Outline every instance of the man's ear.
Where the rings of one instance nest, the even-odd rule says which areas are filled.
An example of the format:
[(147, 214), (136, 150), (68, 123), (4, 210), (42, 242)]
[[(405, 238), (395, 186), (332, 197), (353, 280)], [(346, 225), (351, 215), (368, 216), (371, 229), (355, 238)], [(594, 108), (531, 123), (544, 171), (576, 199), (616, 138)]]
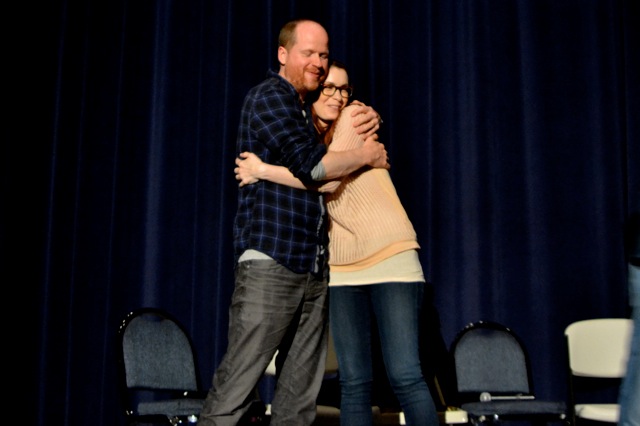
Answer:
[(281, 46), (279, 46), (278, 51), (278, 60), (281, 66), (284, 66), (286, 63), (288, 55), (288, 52), (285, 47)]

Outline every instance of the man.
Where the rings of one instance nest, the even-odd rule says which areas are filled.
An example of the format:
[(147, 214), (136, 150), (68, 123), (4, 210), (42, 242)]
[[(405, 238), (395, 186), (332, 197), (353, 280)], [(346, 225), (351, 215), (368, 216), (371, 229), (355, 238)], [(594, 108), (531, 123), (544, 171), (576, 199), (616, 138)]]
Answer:
[[(234, 225), (234, 250), (237, 263), (235, 288), (230, 309), (229, 342), (228, 349), (217, 370), (198, 423), (200, 426), (235, 425), (249, 408), (254, 389), (275, 352), (286, 337), (288, 354), (281, 368), (272, 404), (271, 425), (311, 425), (316, 415), (315, 401), (322, 381), (327, 344), (327, 221), (322, 196), (319, 192), (296, 189), (264, 181), (240, 188), (238, 209)], [(379, 126), (379, 116), (369, 107), (360, 107), (363, 125), (358, 129), (366, 140), (360, 148), (350, 151), (330, 152), (317, 140), (311, 119), (310, 105), (303, 104), (306, 94), (317, 89), (328, 73), (329, 38), (325, 29), (315, 21), (301, 20), (287, 23), (280, 32), (278, 49), (279, 73), (269, 71), (266, 80), (249, 91), (242, 108), (236, 152), (251, 151), (268, 163), (283, 165), (308, 186), (320, 180), (342, 177), (364, 166), (389, 168), (386, 151), (373, 135)]]

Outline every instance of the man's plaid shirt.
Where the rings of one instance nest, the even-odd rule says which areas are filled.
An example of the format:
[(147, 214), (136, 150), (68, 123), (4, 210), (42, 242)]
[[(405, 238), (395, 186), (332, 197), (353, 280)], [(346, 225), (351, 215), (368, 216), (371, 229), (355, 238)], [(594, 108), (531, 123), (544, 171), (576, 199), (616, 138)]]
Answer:
[[(236, 261), (246, 249), (254, 249), (268, 255), (281, 264), (297, 273), (322, 272), (326, 263), (327, 231), (327, 219), (322, 196), (319, 192), (297, 189), (262, 180), (257, 183), (239, 188), (238, 208), (234, 224), (234, 249)], [(319, 141), (312, 123), (309, 105), (302, 106), (297, 92), (290, 83), (273, 71), (268, 71), (266, 80), (251, 89), (245, 98), (241, 113), (237, 143), (237, 153), (248, 151), (257, 155), (266, 163), (287, 166), (295, 176), (306, 183), (314, 183), (310, 173), (326, 152), (326, 146)]]

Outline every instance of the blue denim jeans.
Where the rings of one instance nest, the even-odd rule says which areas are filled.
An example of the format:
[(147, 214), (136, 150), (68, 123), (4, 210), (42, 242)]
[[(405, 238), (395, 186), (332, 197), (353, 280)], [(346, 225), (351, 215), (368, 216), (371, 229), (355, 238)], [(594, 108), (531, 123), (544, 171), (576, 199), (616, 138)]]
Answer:
[(629, 298), (632, 309), (633, 327), (633, 331), (626, 375), (622, 382), (619, 399), (620, 407), (620, 413), (619, 426), (640, 426), (640, 266), (629, 264)]
[(368, 285), (329, 287), (330, 325), (338, 360), (341, 389), (340, 421), (342, 426), (371, 426), (373, 422), (372, 415), (372, 386), (373, 382), (372, 359), (372, 322), (375, 318), (379, 332), (383, 358), (390, 384), (404, 412), (407, 425), (438, 425), (438, 420), (435, 405), (421, 372), (419, 353), (419, 319), (425, 284), (421, 282), (405, 283), (396, 282)]
[(249, 407), (257, 384), (277, 349), (286, 340), (288, 354), (281, 366), (272, 404), (271, 426), (310, 425), (316, 416), (316, 399), (323, 379), (327, 345), (327, 280), (310, 274), (296, 274), (272, 260), (246, 260), (237, 265), (235, 287), (229, 312), (229, 340), (227, 350), (213, 378), (213, 385), (208, 394), (198, 424), (204, 426), (235, 426)]

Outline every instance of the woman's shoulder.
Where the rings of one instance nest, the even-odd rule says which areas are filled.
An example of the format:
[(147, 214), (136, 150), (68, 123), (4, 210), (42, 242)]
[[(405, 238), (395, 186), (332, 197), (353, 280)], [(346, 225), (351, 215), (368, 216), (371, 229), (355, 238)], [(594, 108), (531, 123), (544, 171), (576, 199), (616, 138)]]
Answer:
[(334, 125), (334, 130), (331, 136), (331, 140), (330, 149), (336, 151), (341, 151), (356, 148), (363, 142), (357, 133), (354, 125), (353, 124), (355, 117), (352, 117), (352, 114), (357, 105), (347, 105), (341, 112)]
[(343, 109), (340, 114), (341, 117), (345, 116), (349, 116), (350, 117), (352, 112), (359, 106), (354, 104), (350, 104), (343, 108)]
[(341, 111), (336, 124), (338, 126), (345, 126), (345, 125), (353, 123), (355, 117), (351, 117), (353, 112), (358, 106), (353, 104), (350, 104), (343, 108), (343, 110)]

